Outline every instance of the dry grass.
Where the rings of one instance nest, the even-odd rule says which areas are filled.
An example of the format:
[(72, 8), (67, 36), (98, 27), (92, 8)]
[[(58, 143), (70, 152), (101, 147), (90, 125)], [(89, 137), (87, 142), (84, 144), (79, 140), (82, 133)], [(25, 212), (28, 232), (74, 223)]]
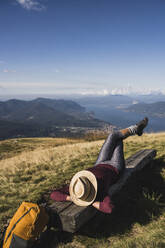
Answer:
[[(59, 241), (55, 241), (56, 245), (48, 247), (66, 248), (73, 247), (81, 248), (88, 247), (119, 248), (117, 247), (128, 248), (140, 248), (144, 247), (148, 248), (160, 248), (165, 247), (165, 175), (165, 133), (160, 133), (156, 134), (146, 134), (141, 137), (129, 137), (125, 142), (124, 150), (126, 158), (141, 149), (148, 149), (152, 148), (157, 150), (157, 156), (150, 170), (146, 169), (141, 173), (132, 178), (128, 185), (123, 189), (122, 194), (117, 197), (114, 201), (116, 206), (114, 213), (111, 215), (98, 215), (98, 219), (93, 220), (76, 235), (70, 235), (66, 238), (64, 237)], [(1, 228), (9, 217), (11, 217), (21, 202), (26, 200), (35, 202), (40, 199), (42, 193), (51, 188), (59, 186), (69, 181), (73, 174), (81, 169), (89, 167), (93, 165), (97, 157), (99, 151), (103, 143), (103, 140), (99, 141), (75, 143), (79, 141), (73, 141), (74, 144), (65, 144), (66, 140), (52, 139), (52, 144), (44, 138), (42, 143), (40, 138), (35, 146), (33, 139), (18, 140), (19, 144), (27, 142), (25, 151), (22, 150), (17, 154), (11, 151), (10, 156), (0, 160), (0, 216)], [(43, 143), (46, 141), (49, 146)], [(55, 237), (56, 232), (52, 233)]]
[(102, 141), (97, 142), (87, 143), (89, 142), (73, 144), (65, 145), (60, 145), (59, 147), (49, 148), (48, 149), (38, 148), (33, 151), (26, 151), (16, 156), (9, 158), (0, 160), (0, 167), (2, 171), (6, 171), (7, 170), (13, 173), (19, 170), (20, 169), (25, 169), (23, 170), (29, 169), (29, 165), (31, 168), (45, 164), (49, 164), (50, 168), (54, 167), (58, 168), (58, 167), (62, 168), (62, 167), (66, 168), (64, 170), (69, 166), (70, 166), (72, 160), (80, 160), (85, 163), (86, 156), (87, 157), (91, 157), (93, 153), (93, 151), (98, 150), (102, 143)]
[(61, 145), (72, 144), (80, 142), (84, 142), (85, 141), (81, 139), (61, 138), (47, 138), (43, 137), (45, 138), (26, 138), (10, 139), (2, 141), (0, 141), (0, 159), (3, 159), (11, 157), (16, 156), (20, 153), (26, 151), (32, 151), (38, 148), (44, 149), (49, 148), (55, 147)]

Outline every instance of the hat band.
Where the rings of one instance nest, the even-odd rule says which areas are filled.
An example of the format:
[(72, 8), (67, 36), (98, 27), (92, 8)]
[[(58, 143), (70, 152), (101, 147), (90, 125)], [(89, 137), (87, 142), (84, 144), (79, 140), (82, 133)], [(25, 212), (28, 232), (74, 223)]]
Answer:
[(74, 188), (79, 187), (80, 189), (81, 187), (80, 192), (76, 192), (76, 189), (74, 193), (76, 198), (78, 199), (85, 200), (87, 199), (90, 193), (91, 189), (91, 185), (88, 179), (84, 177), (80, 177), (77, 181), (74, 186), (76, 187)]

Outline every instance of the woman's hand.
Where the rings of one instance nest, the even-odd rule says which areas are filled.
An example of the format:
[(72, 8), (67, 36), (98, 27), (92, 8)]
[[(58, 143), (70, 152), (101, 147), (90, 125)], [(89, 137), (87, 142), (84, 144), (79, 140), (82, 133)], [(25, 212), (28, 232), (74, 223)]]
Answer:
[(71, 195), (67, 195), (66, 200), (67, 201), (72, 201), (71, 197), (69, 196)]
[(96, 201), (97, 202), (93, 202), (92, 206), (99, 210), (100, 206), (100, 202)]

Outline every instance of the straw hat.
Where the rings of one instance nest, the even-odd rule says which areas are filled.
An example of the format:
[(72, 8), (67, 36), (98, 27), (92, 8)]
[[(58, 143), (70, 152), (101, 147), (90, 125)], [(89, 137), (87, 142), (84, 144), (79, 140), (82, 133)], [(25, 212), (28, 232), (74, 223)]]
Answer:
[(92, 204), (96, 197), (97, 191), (97, 182), (96, 178), (92, 172), (85, 170), (84, 170), (75, 174), (71, 180), (69, 188), (69, 192), (72, 200), (76, 205), (81, 206), (87, 206), (91, 204)]

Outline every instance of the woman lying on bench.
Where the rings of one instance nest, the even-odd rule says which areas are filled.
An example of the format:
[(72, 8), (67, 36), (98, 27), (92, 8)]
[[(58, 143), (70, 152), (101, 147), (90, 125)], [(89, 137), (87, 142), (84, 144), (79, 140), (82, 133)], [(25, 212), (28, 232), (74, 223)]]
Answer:
[(148, 122), (148, 118), (144, 118), (144, 119), (135, 125), (134, 125), (122, 130), (112, 132), (105, 141), (102, 147), (97, 160), (94, 166), (87, 169), (79, 172), (74, 175), (69, 185), (65, 185), (63, 188), (53, 191), (50, 196), (52, 200), (59, 201), (70, 201), (74, 202), (77, 206), (86, 206), (91, 205), (101, 211), (105, 213), (112, 213), (113, 204), (111, 202), (110, 196), (108, 195), (108, 191), (111, 185), (117, 182), (125, 168), (125, 163), (123, 149), (123, 139), (127, 138), (128, 136), (138, 134), (140, 137), (143, 133), (143, 129), (147, 126)]

